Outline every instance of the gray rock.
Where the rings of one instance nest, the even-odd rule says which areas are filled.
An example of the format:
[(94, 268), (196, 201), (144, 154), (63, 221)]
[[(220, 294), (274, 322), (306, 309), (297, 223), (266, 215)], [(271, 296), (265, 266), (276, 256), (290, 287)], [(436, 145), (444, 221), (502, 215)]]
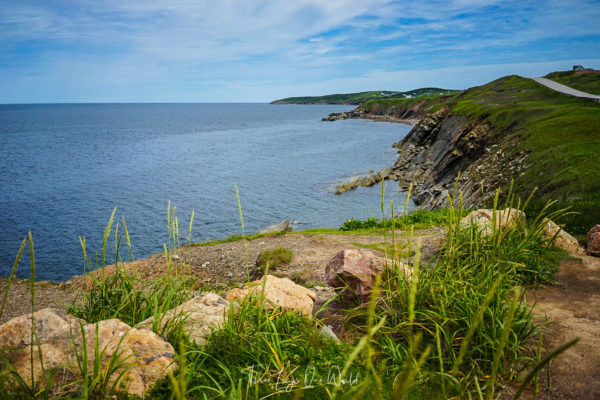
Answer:
[(268, 226), (267, 227), (263, 229), (258, 231), (258, 234), (262, 234), (277, 233), (287, 231), (291, 231), (292, 229), (290, 225), (290, 221), (286, 219), (286, 220), (282, 221), (279, 223)]

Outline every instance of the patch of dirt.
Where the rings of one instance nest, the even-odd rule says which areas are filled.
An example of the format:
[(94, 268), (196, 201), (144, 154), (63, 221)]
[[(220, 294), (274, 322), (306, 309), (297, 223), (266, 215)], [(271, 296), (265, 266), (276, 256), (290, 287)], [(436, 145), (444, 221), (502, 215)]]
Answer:
[(553, 287), (546, 287), (529, 291), (527, 297), (530, 304), (536, 303), (534, 312), (540, 319), (548, 320), (547, 331), (545, 335), (547, 349), (551, 350), (575, 338), (579, 338), (579, 342), (556, 358), (551, 365), (550, 380), (551, 386), (549, 392), (545, 370), (540, 377), (540, 392), (537, 399), (600, 399), (600, 258), (581, 256), (581, 260), (563, 260), (560, 265), (557, 280), (560, 285)]
[[(60, 287), (57, 283), (45, 282), (36, 282), (35, 287), (35, 300), (34, 307), (35, 311), (50, 307), (64, 309), (68, 308), (72, 304), (75, 299), (77, 294), (75, 290)], [(29, 281), (24, 281), (16, 280), (11, 283), (10, 291), (7, 297), (3, 314), (0, 317), (0, 325), (12, 318), (26, 314), (31, 312), (31, 285)], [(8, 278), (0, 278), (0, 293), (3, 297), (8, 282)]]

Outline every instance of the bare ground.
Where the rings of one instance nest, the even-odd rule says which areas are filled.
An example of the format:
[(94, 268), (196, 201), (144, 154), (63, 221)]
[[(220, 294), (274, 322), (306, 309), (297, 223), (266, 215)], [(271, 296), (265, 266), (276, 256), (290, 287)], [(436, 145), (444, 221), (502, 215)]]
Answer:
[[(600, 399), (600, 258), (584, 256), (580, 259), (568, 259), (561, 262), (557, 279), (560, 285), (529, 290), (527, 297), (530, 304), (535, 304), (534, 313), (542, 320), (547, 321), (546, 348), (550, 350), (576, 337), (580, 338), (579, 343), (552, 362), (549, 391), (547, 379), (543, 373), (539, 399)], [(325, 265), (338, 251), (348, 248), (366, 247), (381, 255), (373, 246), (381, 248), (384, 239), (382, 235), (287, 234), (259, 238), (246, 243), (248, 262), (251, 270), (260, 252), (281, 246), (288, 248), (293, 251), (294, 257), (291, 263), (272, 272), (277, 275), (288, 277), (317, 291), (317, 301), (321, 302), (332, 296), (333, 291), (326, 286), (324, 273)], [(217, 291), (242, 284), (247, 276), (244, 242), (240, 241), (210, 246), (185, 246), (175, 254), (181, 269), (197, 278), (199, 285), (211, 287)], [(50, 307), (65, 308), (75, 300), (77, 294), (85, 285), (84, 277), (79, 276), (61, 284), (41, 282), (36, 283), (35, 310)], [(422, 242), (425, 256), (430, 254), (443, 243), (444, 231), (439, 229), (416, 231), (412, 236), (405, 232), (397, 232), (398, 250), (410, 254), (416, 243)], [(18, 281), (12, 285), (0, 323), (31, 311), (30, 284), (26, 281)], [(133, 271), (145, 280), (157, 278), (167, 272), (164, 254), (157, 254), (145, 259), (126, 264), (129, 271)], [(0, 279), (0, 293), (4, 292), (7, 280)], [(502, 397), (509, 397), (514, 388), (509, 387)], [(530, 391), (524, 397), (531, 397)], [(386, 241), (391, 242), (389, 235)]]

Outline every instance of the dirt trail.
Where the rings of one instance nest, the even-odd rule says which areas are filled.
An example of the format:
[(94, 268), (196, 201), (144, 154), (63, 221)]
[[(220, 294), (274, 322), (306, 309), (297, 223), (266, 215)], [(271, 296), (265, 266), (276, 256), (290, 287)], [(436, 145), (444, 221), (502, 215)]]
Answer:
[(550, 331), (545, 335), (548, 349), (553, 349), (568, 341), (578, 337), (579, 342), (560, 356), (551, 364), (551, 390), (547, 391), (547, 382), (543, 373), (539, 399), (600, 399), (600, 258), (580, 256), (581, 260), (565, 260), (561, 262), (557, 280), (560, 286), (542, 288), (528, 292), (528, 301), (532, 304), (536, 302), (534, 311), (539, 317), (550, 321), (546, 328)]

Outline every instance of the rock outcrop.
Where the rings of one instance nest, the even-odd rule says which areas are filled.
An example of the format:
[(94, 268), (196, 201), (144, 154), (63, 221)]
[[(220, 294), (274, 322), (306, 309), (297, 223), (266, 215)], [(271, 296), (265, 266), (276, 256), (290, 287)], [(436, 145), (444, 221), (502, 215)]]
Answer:
[(542, 222), (543, 228), (544, 229), (543, 236), (546, 240), (551, 240), (554, 247), (564, 250), (570, 253), (579, 254), (584, 254), (584, 251), (581, 247), (576, 239), (551, 220), (545, 217)]
[(480, 209), (473, 211), (461, 220), (460, 224), (462, 228), (466, 228), (474, 224), (481, 231), (482, 235), (488, 235), (492, 234), (495, 224), (495, 230), (504, 230), (512, 228), (512, 227), (525, 222), (526, 216), (522, 211), (511, 208), (507, 208), (505, 209), (495, 211), (491, 209)]
[[(31, 386), (32, 370), (34, 381), (39, 382), (47, 371), (57, 367), (58, 373), (54, 376), (55, 381), (72, 382), (82, 379), (77, 364), (81, 360), (82, 351), (85, 343), (88, 358), (87, 362), (89, 371), (93, 371), (94, 360), (94, 350), (96, 343), (100, 352), (102, 368), (106, 368), (112, 357), (129, 368), (116, 384), (118, 389), (127, 393), (142, 396), (159, 380), (165, 377), (167, 372), (175, 369), (175, 352), (171, 345), (150, 331), (133, 328), (116, 319), (106, 320), (90, 324), (69, 315), (62, 310), (44, 309), (36, 312), (11, 319), (0, 327), (0, 350), (14, 369), (27, 384)], [(109, 379), (109, 385), (113, 385), (125, 368), (122, 367), (113, 372)], [(31, 339), (32, 319), (33, 323), (34, 339), (33, 348), (34, 356), (32, 365), (30, 357), (32, 344)], [(7, 365), (1, 364), (2, 368), (6, 369)], [(82, 332), (86, 335), (84, 342)]]
[(249, 296), (257, 298), (261, 296), (263, 288), (263, 281), (266, 279), (264, 286), (264, 304), (266, 308), (280, 307), (285, 310), (299, 312), (307, 317), (312, 317), (312, 311), (316, 295), (314, 292), (295, 283), (287, 278), (279, 278), (272, 275), (267, 275), (259, 280), (252, 282), (240, 289), (232, 289), (225, 296), (229, 302), (240, 301)]
[[(510, 151), (513, 145), (510, 133), (511, 127), (499, 134), (481, 117), (477, 118), (454, 112), (451, 106), (446, 105), (433, 112), (429, 112), (434, 104), (423, 102), (404, 109), (392, 110), (368, 110), (363, 107), (348, 112), (331, 115), (324, 120), (358, 118), (381, 119), (404, 122), (411, 118), (416, 124), (403, 140), (394, 145), (398, 150), (399, 155), (393, 166), (385, 170), (385, 179), (397, 180), (401, 188), (406, 190), (412, 183), (414, 203), (426, 209), (434, 209), (445, 205), (455, 186), (463, 195), (463, 207), (474, 207), (482, 204), (482, 190), (486, 199), (490, 199), (497, 188), (508, 183), (514, 178), (519, 176), (526, 168), (527, 153)], [(341, 193), (359, 186), (369, 186), (381, 180), (383, 174), (379, 172), (368, 176), (356, 177), (336, 186), (337, 193)]]
[(591, 228), (588, 232), (586, 236), (586, 251), (587, 255), (593, 256), (600, 257), (600, 225), (598, 224)]
[[(387, 267), (392, 267), (393, 262), (377, 256), (368, 250), (347, 249), (339, 252), (328, 262), (325, 272), (328, 285), (335, 288), (343, 291), (342, 296), (346, 302), (367, 302), (371, 294), (375, 280), (377, 274), (382, 272)], [(402, 265), (397, 267), (404, 269), (407, 274), (410, 275), (410, 269)]]
[[(181, 323), (184, 331), (188, 336), (188, 339), (200, 346), (204, 345), (207, 338), (213, 330), (221, 328), (227, 317), (230, 305), (228, 301), (213, 293), (203, 293), (184, 303), (177, 307), (166, 312), (162, 319), (155, 328), (156, 333), (162, 334), (167, 323), (174, 324)], [(153, 330), (154, 321), (154, 317), (150, 317), (136, 325), (136, 328)]]
[(366, 119), (405, 123), (413, 125), (416, 125), (423, 116), (427, 113), (428, 107), (428, 102), (422, 101), (410, 106), (404, 106), (391, 105), (388, 107), (377, 109), (362, 107), (358, 107), (355, 109), (350, 111), (338, 113), (331, 113), (329, 116), (322, 118), (322, 121), (332, 121), (348, 119)]
[(292, 229), (291, 225), (289, 220), (284, 220), (280, 222), (272, 225), (267, 226), (263, 229), (258, 231), (257, 234), (264, 234), (275, 233), (291, 231)]

